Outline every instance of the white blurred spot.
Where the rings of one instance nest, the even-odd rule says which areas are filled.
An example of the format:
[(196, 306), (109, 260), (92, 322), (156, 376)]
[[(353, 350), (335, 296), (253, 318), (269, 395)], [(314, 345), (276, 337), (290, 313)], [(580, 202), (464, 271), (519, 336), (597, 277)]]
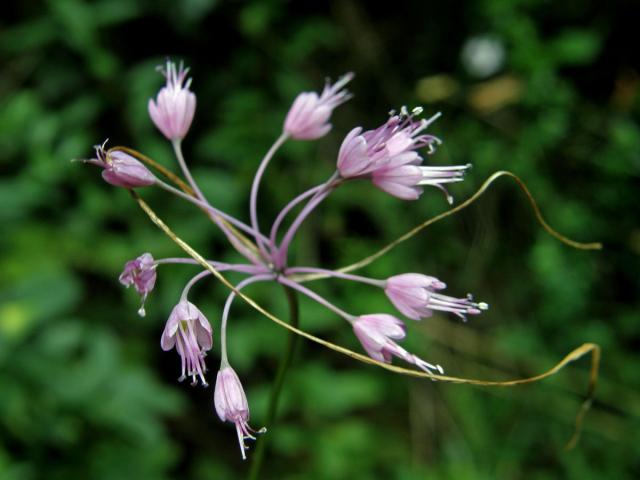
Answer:
[(505, 58), (505, 49), (503, 43), (495, 37), (486, 35), (470, 37), (463, 46), (461, 54), (462, 63), (464, 67), (470, 75), (480, 78), (485, 78), (494, 74), (502, 68)]

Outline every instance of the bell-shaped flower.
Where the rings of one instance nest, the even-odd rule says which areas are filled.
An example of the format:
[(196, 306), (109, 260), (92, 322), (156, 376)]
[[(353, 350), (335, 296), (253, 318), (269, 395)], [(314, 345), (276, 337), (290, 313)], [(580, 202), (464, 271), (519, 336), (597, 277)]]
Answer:
[(351, 94), (342, 88), (353, 78), (353, 73), (347, 73), (332, 85), (327, 81), (320, 96), (314, 92), (304, 92), (299, 94), (294, 101), (286, 117), (284, 124), (284, 132), (293, 138), (301, 140), (312, 140), (317, 139), (327, 134), (333, 126), (328, 122), (334, 109), (351, 98)]
[(182, 299), (173, 309), (165, 326), (161, 339), (161, 347), (165, 351), (175, 348), (181, 358), (181, 371), (180, 382), (188, 376), (192, 376), (192, 385), (197, 384), (198, 377), (203, 385), (207, 385), (204, 375), (206, 368), (204, 359), (206, 352), (212, 348), (212, 329), (207, 319), (197, 307), (186, 299)]
[(235, 371), (228, 365), (219, 370), (216, 381), (214, 397), (214, 403), (217, 414), (222, 421), (227, 421), (235, 424), (239, 444), (243, 460), (247, 458), (245, 452), (248, 448), (245, 444), (245, 440), (250, 439), (255, 440), (254, 434), (258, 434), (266, 432), (266, 427), (256, 431), (251, 428), (248, 423), (250, 417), (248, 403), (241, 383)]
[(196, 95), (189, 90), (191, 79), (186, 77), (189, 69), (182, 66), (182, 62), (178, 69), (175, 63), (167, 61), (166, 68), (159, 67), (160, 72), (166, 77), (166, 84), (158, 93), (155, 101), (149, 98), (148, 107), (149, 115), (158, 129), (162, 132), (165, 137), (171, 141), (183, 139), (187, 133), (194, 117), (196, 105)]
[(130, 189), (143, 186), (148, 186), (154, 184), (156, 180), (155, 176), (139, 161), (130, 155), (120, 150), (105, 150), (106, 141), (101, 145), (95, 145), (96, 155), (96, 159), (84, 160), (85, 163), (89, 163), (103, 168), (102, 175), (104, 180), (113, 185)]
[(406, 335), (405, 327), (402, 321), (392, 315), (384, 314), (370, 314), (357, 317), (353, 324), (354, 333), (360, 341), (368, 355), (375, 360), (386, 363), (391, 363), (392, 357), (395, 356), (409, 363), (417, 366), (421, 369), (428, 373), (435, 371), (441, 374), (443, 373), (442, 367), (438, 365), (433, 365), (410, 353), (393, 340), (403, 340)]
[(466, 315), (480, 314), (482, 310), (488, 309), (488, 305), (483, 302), (475, 303), (471, 295), (464, 298), (455, 298), (435, 292), (446, 288), (446, 284), (433, 277), (421, 274), (409, 273), (394, 276), (387, 279), (385, 286), (385, 292), (389, 299), (400, 312), (409, 318), (416, 320), (431, 316), (435, 310), (450, 312), (466, 321)]
[(149, 252), (144, 254), (126, 263), (123, 271), (119, 277), (119, 281), (128, 288), (133, 285), (142, 298), (142, 303), (138, 312), (141, 317), (145, 315), (144, 303), (149, 292), (153, 290), (156, 280), (156, 266), (153, 257)]

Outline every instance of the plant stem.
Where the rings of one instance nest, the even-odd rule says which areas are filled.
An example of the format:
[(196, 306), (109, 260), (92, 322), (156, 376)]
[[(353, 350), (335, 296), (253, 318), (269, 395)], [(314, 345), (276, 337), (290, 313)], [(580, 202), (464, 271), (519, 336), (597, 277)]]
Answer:
[[(291, 331), (288, 336), (287, 346), (280, 362), (274, 383), (272, 389), (265, 424), (270, 431), (273, 427), (274, 421), (276, 416), (278, 404), (286, 374), (292, 361), (294, 352), (298, 341), (298, 335)], [(259, 436), (249, 473), (249, 480), (258, 480), (267, 445), (270, 434)], [(290, 316), (290, 324), (294, 327), (298, 327), (299, 321), (299, 310), (297, 294), (293, 289), (283, 285), (284, 290), (288, 301)]]

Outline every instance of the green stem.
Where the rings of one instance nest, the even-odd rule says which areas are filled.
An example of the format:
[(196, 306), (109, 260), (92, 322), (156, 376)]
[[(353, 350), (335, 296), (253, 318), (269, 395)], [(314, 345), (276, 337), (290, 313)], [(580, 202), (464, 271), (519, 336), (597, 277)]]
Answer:
[[(284, 353), (279, 365), (275, 380), (272, 388), (265, 425), (269, 431), (266, 434), (259, 437), (256, 444), (256, 449), (252, 457), (252, 462), (249, 474), (249, 480), (258, 480), (265, 453), (267, 446), (267, 442), (272, 433), (271, 431), (273, 427), (278, 405), (280, 395), (288, 369), (291, 364), (296, 346), (298, 342), (298, 335), (291, 331), (288, 336), (287, 345)], [(297, 294), (295, 290), (283, 285), (288, 302), (290, 315), (290, 323), (293, 327), (297, 327), (299, 322), (299, 310)]]

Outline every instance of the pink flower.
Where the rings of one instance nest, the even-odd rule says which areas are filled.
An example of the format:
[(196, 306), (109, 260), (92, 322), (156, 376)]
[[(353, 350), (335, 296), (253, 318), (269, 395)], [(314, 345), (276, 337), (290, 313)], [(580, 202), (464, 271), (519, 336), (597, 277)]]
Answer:
[(415, 200), (421, 195), (423, 186), (432, 185), (444, 191), (448, 200), (453, 201), (442, 184), (462, 181), (464, 173), (470, 166), (432, 167), (421, 166), (423, 159), (415, 150), (426, 146), (431, 154), (440, 140), (433, 136), (422, 133), (440, 114), (435, 115), (427, 120), (416, 121), (415, 117), (422, 112), (422, 108), (416, 108), (410, 114), (404, 106), (399, 115), (393, 114), (386, 123), (374, 130), (363, 132), (360, 127), (355, 128), (345, 137), (338, 155), (337, 167), (342, 178), (371, 178), (374, 185), (392, 195), (405, 200)]
[(421, 274), (410, 273), (393, 276), (386, 281), (385, 292), (390, 300), (400, 312), (409, 318), (416, 320), (431, 316), (434, 310), (438, 310), (453, 313), (466, 321), (466, 315), (480, 314), (482, 310), (488, 309), (488, 305), (484, 302), (474, 303), (471, 294), (464, 298), (456, 298), (436, 293), (436, 290), (446, 289), (446, 284), (433, 277)]
[(384, 166), (391, 165), (397, 166), (411, 164), (420, 164), (422, 160), (416, 150), (427, 145), (430, 153), (434, 151), (434, 145), (441, 142), (438, 138), (421, 132), (439, 117), (438, 113), (428, 120), (415, 121), (414, 117), (422, 112), (422, 108), (415, 108), (411, 114), (403, 107), (399, 115), (392, 114), (386, 123), (374, 130), (370, 130), (363, 133), (360, 127), (355, 128), (345, 137), (339, 152), (337, 165), (340, 175), (344, 178), (355, 178), (364, 176)]
[(123, 271), (119, 277), (119, 281), (128, 288), (133, 285), (138, 293), (142, 296), (142, 304), (138, 312), (141, 316), (145, 315), (144, 303), (149, 292), (153, 290), (156, 280), (156, 272), (154, 260), (150, 253), (144, 253), (144, 254), (126, 263)]
[(161, 339), (161, 347), (165, 352), (175, 347), (181, 358), (182, 371), (180, 381), (184, 380), (188, 376), (192, 377), (192, 385), (197, 384), (197, 377), (199, 377), (203, 385), (207, 385), (204, 375), (206, 368), (204, 360), (207, 351), (212, 348), (212, 331), (208, 320), (196, 306), (183, 298), (173, 309), (165, 326)]
[(463, 181), (464, 173), (472, 165), (443, 167), (429, 167), (412, 164), (403, 164), (399, 165), (387, 165), (373, 171), (371, 175), (372, 183), (382, 190), (398, 198), (405, 200), (417, 200), (422, 193), (422, 187), (428, 185), (436, 187), (443, 191), (449, 203), (453, 204), (453, 198), (446, 189), (443, 184)]
[(241, 383), (235, 371), (228, 365), (218, 372), (215, 388), (214, 399), (214, 403), (217, 414), (222, 421), (227, 421), (235, 424), (240, 448), (243, 460), (247, 458), (245, 452), (248, 448), (245, 444), (245, 440), (250, 439), (255, 440), (255, 436), (251, 434), (257, 434), (266, 432), (266, 427), (257, 431), (251, 428), (248, 423), (249, 419), (249, 409), (247, 400)]
[(138, 160), (122, 151), (116, 150), (105, 151), (106, 140), (102, 145), (95, 145), (96, 159), (84, 160), (85, 163), (89, 163), (103, 168), (102, 176), (104, 180), (113, 185), (130, 189), (143, 186), (148, 186), (154, 184), (156, 180), (155, 176)]
[(434, 370), (442, 374), (444, 370), (438, 365), (433, 365), (412, 354), (397, 344), (394, 340), (402, 340), (406, 336), (405, 327), (402, 321), (392, 315), (384, 314), (371, 314), (358, 317), (353, 323), (354, 332), (369, 356), (375, 360), (386, 363), (391, 363), (392, 357), (395, 356), (409, 363), (417, 366), (430, 374)]
[(329, 122), (333, 109), (351, 98), (351, 94), (346, 90), (341, 90), (353, 77), (353, 73), (347, 73), (332, 85), (327, 81), (320, 96), (314, 92), (303, 92), (298, 95), (288, 113), (284, 125), (284, 131), (293, 138), (301, 140), (314, 140), (327, 134), (332, 126)]
[(191, 78), (185, 79), (189, 69), (184, 69), (182, 63), (177, 70), (175, 63), (167, 61), (166, 69), (158, 68), (166, 78), (166, 85), (159, 92), (155, 101), (149, 98), (148, 107), (149, 115), (157, 127), (168, 140), (182, 140), (188, 132), (194, 116), (196, 104), (196, 97), (189, 89)]

